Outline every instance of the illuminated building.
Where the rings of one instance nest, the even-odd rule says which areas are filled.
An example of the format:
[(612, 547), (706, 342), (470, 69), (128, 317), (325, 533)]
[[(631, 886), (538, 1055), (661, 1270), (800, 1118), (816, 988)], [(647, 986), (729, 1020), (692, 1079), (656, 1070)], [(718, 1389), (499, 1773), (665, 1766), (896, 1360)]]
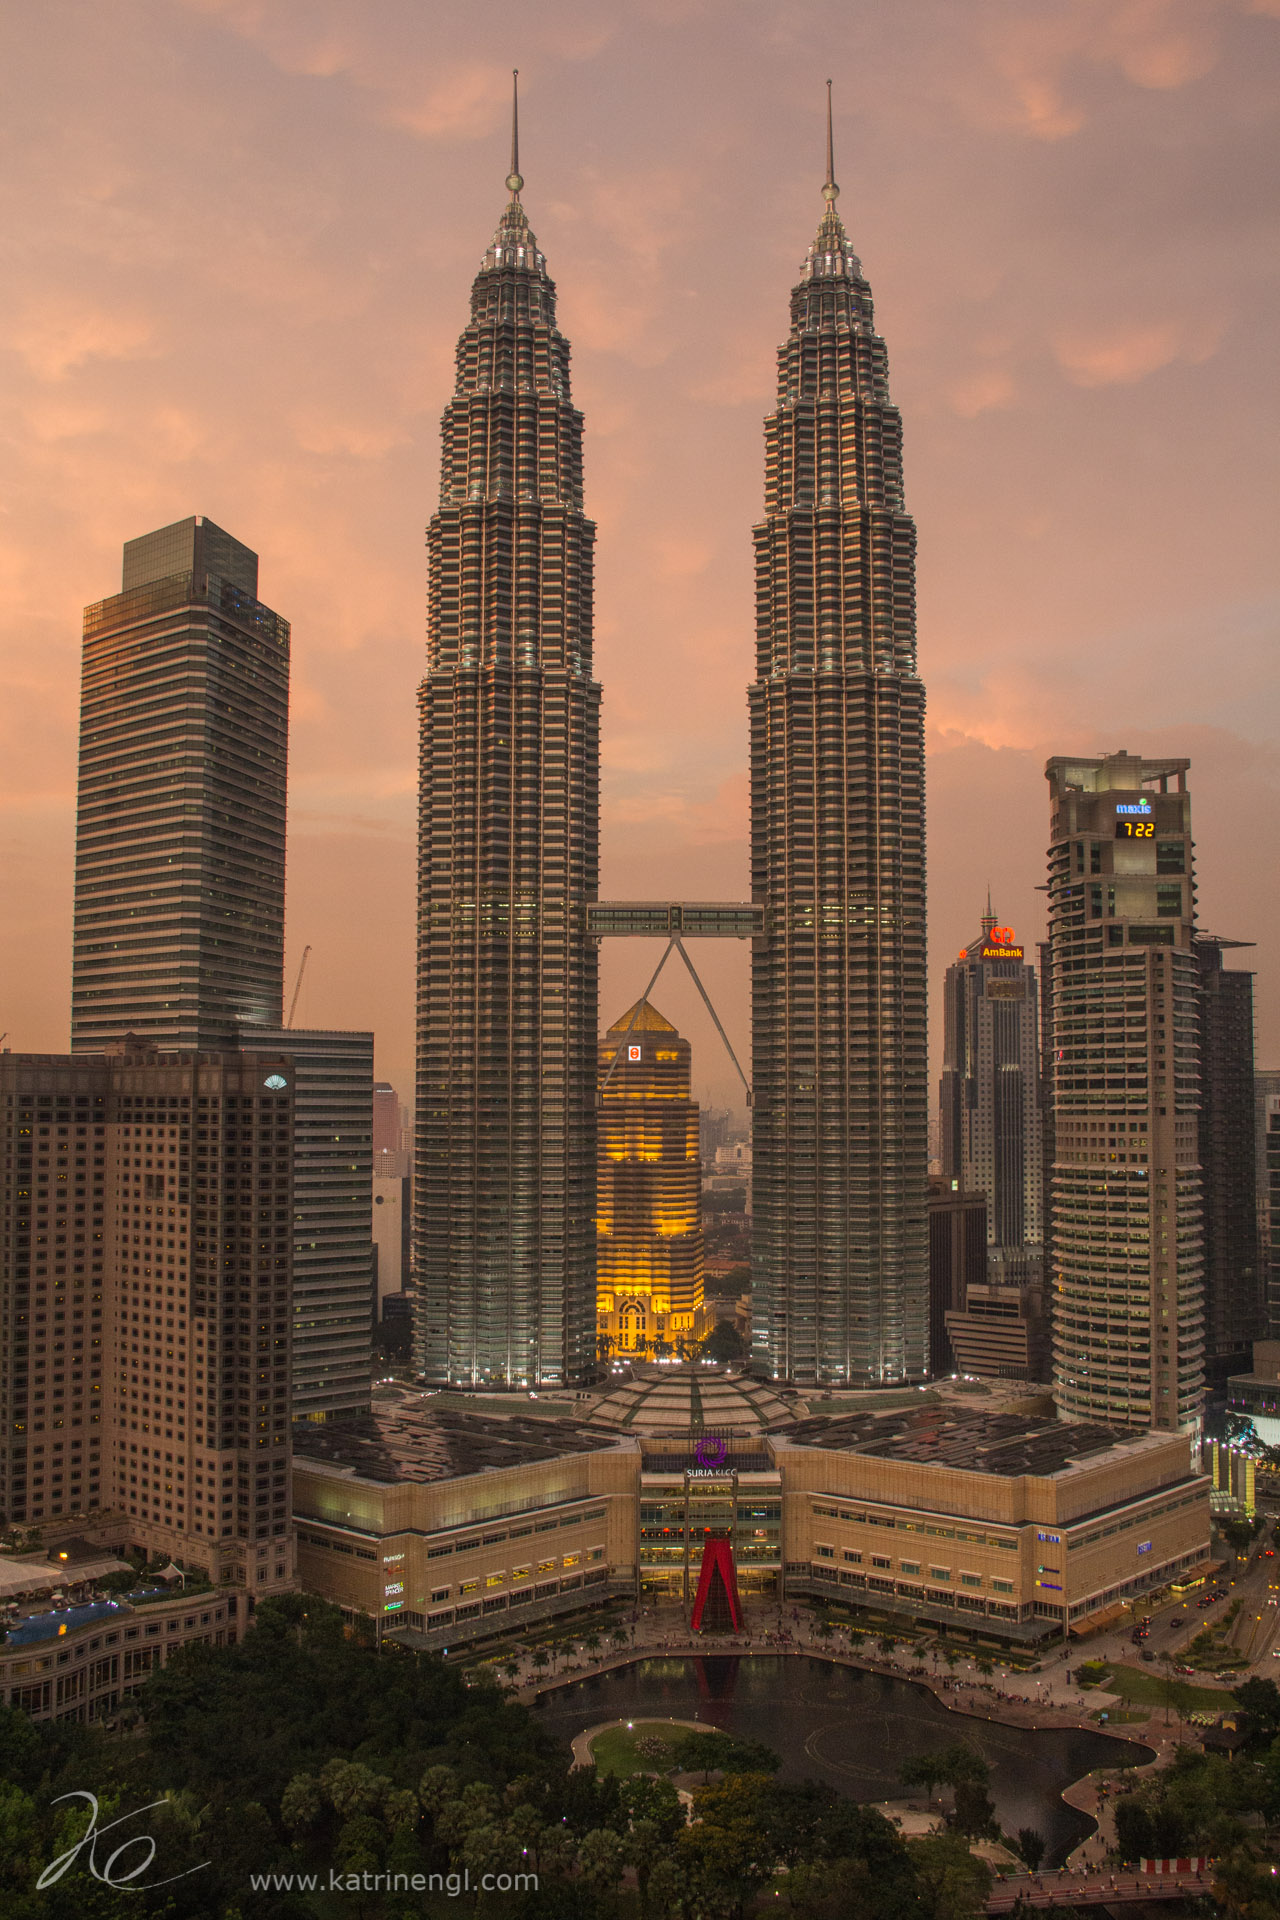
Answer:
[(522, 1408), (505, 1417), (452, 1411), (438, 1402), (379, 1410), (355, 1423), (302, 1430), (294, 1480), (301, 1580), (305, 1589), (382, 1625), (405, 1646), (439, 1650), (528, 1631), (535, 1623), (597, 1603), (678, 1603), (691, 1623), (699, 1599), (721, 1602), (719, 1627), (758, 1631), (782, 1602), (830, 1600), (1010, 1645), (1046, 1645), (1102, 1625), (1116, 1606), (1177, 1582), (1196, 1582), (1210, 1558), (1209, 1482), (1193, 1468), (1187, 1435), (1131, 1432), (943, 1401), (886, 1412), (792, 1419), (785, 1431), (646, 1431), (643, 1416), (616, 1433)]
[(1204, 1373), (1202, 1203), (1198, 1142), (1199, 1087), (1193, 848), (1186, 759), (1146, 759), (1120, 752), (1097, 758), (1053, 757), (1045, 768), (1050, 790), (1048, 1048), (1052, 1113), (1051, 1245), (1056, 1395), (1064, 1414), (1116, 1423), (1194, 1430), (1199, 1425)]
[(593, 524), (583, 515), (582, 418), (570, 399), (569, 344), (556, 327), (554, 286), (522, 205), (514, 142), (508, 204), (472, 287), (470, 320), (457, 345), (457, 388), (444, 413), (440, 504), (429, 526), (428, 672), (420, 690), (418, 1081), (415, 1160), (416, 1362), (431, 1382), (512, 1387), (579, 1380), (594, 1368), (594, 1260), (596, 949), (585, 915), (597, 889), (599, 688), (592, 680)]
[(291, 1215), (294, 1074), (289, 1059), (224, 1051), (169, 1053), (124, 1043), (105, 1054), (0, 1056), (0, 1251), (6, 1281), (0, 1296), (0, 1501), (5, 1523), (39, 1527), (74, 1514), (113, 1515), (111, 1540), (175, 1559), (214, 1582), (262, 1593), (294, 1584), (290, 1483)]
[(168, 1049), (233, 1045), (240, 1024), (279, 1027), (282, 1021), (286, 779), (290, 626), (257, 599), (258, 555), (208, 520), (197, 515), (125, 543), (122, 592), (85, 609), (76, 859), (72, 1050), (92, 1052), (131, 1033)]
[(690, 1045), (671, 1024), (645, 1000), (621, 1015), (600, 1043), (599, 1066), (602, 1101), (598, 1116), (596, 1250), (598, 1334), (603, 1350), (621, 1355), (661, 1355), (698, 1340), (704, 1330), (704, 1281), (698, 1105), (690, 1098)]
[(765, 922), (753, 950), (754, 1173), (753, 1306), (755, 1364), (769, 1376), (803, 1382), (867, 1384), (921, 1377), (927, 1365), (927, 1144), (923, 685), (917, 673), (913, 522), (904, 510), (900, 415), (889, 398), (886, 348), (874, 329), (871, 292), (836, 209), (829, 129), (825, 212), (791, 300), (791, 333), (779, 352), (777, 406), (766, 422), (766, 516), (756, 528), (757, 679), (750, 690), (752, 894)]

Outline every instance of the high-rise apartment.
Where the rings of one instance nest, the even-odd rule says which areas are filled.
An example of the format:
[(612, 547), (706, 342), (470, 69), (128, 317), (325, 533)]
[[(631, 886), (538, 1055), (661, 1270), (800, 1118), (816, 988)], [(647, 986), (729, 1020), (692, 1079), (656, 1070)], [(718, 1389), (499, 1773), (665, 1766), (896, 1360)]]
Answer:
[(1254, 1341), (1265, 1337), (1267, 1330), (1265, 1275), (1259, 1255), (1255, 1147), (1253, 975), (1248, 969), (1224, 966), (1224, 952), (1245, 944), (1197, 932), (1192, 943), (1198, 970), (1198, 1048), (1200, 1083), (1198, 1146), (1203, 1196), (1205, 1354), (1206, 1376), (1215, 1387), (1248, 1367)]
[(258, 1594), (293, 1583), (294, 1569), (290, 1476), (291, 1205), (293, 1072), (290, 1060), (225, 1052), (167, 1053), (123, 1043), (102, 1055), (0, 1057), (0, 1503), (6, 1523), (33, 1526), (79, 1514), (116, 1513), (127, 1542)]
[(1146, 759), (1123, 751), (1099, 757), (1054, 757), (1047, 765), (1051, 804), (1049, 863), (1049, 1045), (1054, 1152), (1050, 1200), (1056, 1394), (1065, 1413), (1121, 1424), (1195, 1430), (1200, 1418), (1204, 1370), (1202, 1189), (1199, 1159), (1198, 989), (1191, 806), (1185, 759)]
[(599, 689), (592, 678), (592, 524), (583, 514), (582, 417), (570, 400), (569, 345), (556, 326), (555, 288), (523, 207), (514, 139), (508, 203), (472, 288), (470, 320), (457, 345), (457, 389), (444, 414), (440, 504), (429, 525), (428, 671), (419, 694), (421, 731), (418, 977), (418, 1082), (415, 1160), (416, 1361), (431, 1381), (494, 1387), (565, 1383), (595, 1368), (594, 1206), (597, 961), (585, 914), (597, 891)]
[(824, 214), (791, 299), (791, 330), (778, 355), (778, 403), (766, 423), (766, 516), (756, 528), (757, 677), (750, 690), (752, 892), (765, 917), (753, 954), (754, 1200), (754, 1360), (769, 1376), (804, 1382), (864, 1384), (920, 1377), (927, 1366), (927, 1149), (923, 687), (916, 668), (915, 528), (904, 507), (900, 417), (889, 396), (886, 348), (874, 328), (871, 292), (840, 218), (829, 140)]
[(165, 1049), (244, 1049), (296, 1059), (295, 1316), (292, 1340), (295, 1415), (317, 1418), (369, 1406), (371, 1360), (372, 1237), (370, 1180), (373, 1036), (285, 1029), (282, 1024), (289, 625), (257, 600), (258, 558), (253, 551), (205, 518), (194, 516), (125, 544), (122, 593), (85, 610), (71, 1047), (78, 1054), (135, 1038)]
[(598, 1336), (609, 1351), (625, 1355), (663, 1354), (696, 1340), (704, 1330), (704, 1274), (698, 1106), (691, 1097), (691, 1051), (688, 1041), (646, 1000), (615, 1021), (599, 1044), (601, 1099), (599, 1115), (596, 1226)]
[(75, 895), (72, 1049), (91, 1052), (133, 1033), (166, 1049), (232, 1045), (239, 1025), (281, 1025), (290, 624), (257, 599), (258, 555), (208, 520), (197, 515), (126, 543), (121, 593), (85, 609)]

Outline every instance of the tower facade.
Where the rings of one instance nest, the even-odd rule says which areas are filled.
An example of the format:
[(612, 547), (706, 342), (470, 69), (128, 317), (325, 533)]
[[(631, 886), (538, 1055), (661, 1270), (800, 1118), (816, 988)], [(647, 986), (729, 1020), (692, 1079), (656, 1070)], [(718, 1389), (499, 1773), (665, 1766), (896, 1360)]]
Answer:
[(39, 1525), (80, 1514), (114, 1513), (127, 1543), (171, 1557), (214, 1582), (261, 1594), (295, 1584), (290, 1418), (292, 1113), (294, 1076), (290, 1059), (225, 1051), (163, 1053), (133, 1043), (100, 1054), (0, 1056), (0, 1244), (5, 1280), (0, 1308), (0, 1514), (5, 1524)]
[(602, 1098), (598, 1118), (597, 1201), (597, 1332), (604, 1351), (625, 1355), (664, 1354), (696, 1339), (703, 1329), (704, 1250), (701, 1217), (701, 1173), (698, 1105), (691, 1099), (691, 1048), (672, 1025), (645, 1000), (616, 1020), (600, 1043), (599, 1064)]
[(1050, 1238), (1056, 1396), (1064, 1413), (1114, 1424), (1195, 1430), (1200, 1418), (1204, 1372), (1202, 1191), (1198, 1149), (1199, 1085), (1193, 848), (1186, 759), (1149, 760), (1121, 752), (1097, 758), (1052, 758), (1045, 769), (1050, 786), (1048, 1047), (1053, 1147)]
[(131, 1033), (165, 1049), (227, 1046), (240, 1025), (281, 1025), (290, 624), (257, 600), (258, 555), (206, 519), (194, 516), (126, 543), (121, 593), (85, 609), (75, 890), (72, 1050), (94, 1051)]
[(1249, 1368), (1253, 1343), (1267, 1334), (1266, 1276), (1259, 1253), (1254, 1065), (1253, 973), (1223, 965), (1224, 952), (1240, 943), (1197, 932), (1193, 945), (1198, 971), (1198, 1041), (1200, 1074), (1199, 1151), (1203, 1188), (1206, 1375), (1215, 1384)]
[(791, 300), (791, 330), (778, 355), (778, 404), (766, 423), (766, 516), (755, 529), (758, 675), (750, 690), (752, 898), (764, 907), (764, 931), (753, 951), (754, 1205), (753, 1240), (754, 1362), (770, 1376), (805, 1382), (865, 1384), (919, 1377), (927, 1367), (927, 1148), (923, 686), (916, 669), (913, 523), (904, 510), (900, 416), (889, 398), (886, 349), (874, 329), (871, 292), (837, 212), (829, 136), (825, 212)]
[(569, 344), (556, 328), (555, 289), (522, 206), (514, 145), (508, 204), (472, 288), (470, 321), (457, 345), (457, 389), (444, 414), (440, 505), (429, 527), (428, 671), (419, 694), (421, 732), (418, 983), (418, 1087), (415, 1158), (416, 1362), (432, 1381), (503, 1387), (568, 1382), (592, 1370), (595, 1353), (594, 1261), (596, 949), (586, 930), (586, 906), (597, 895), (599, 687), (592, 681), (592, 525), (583, 512), (582, 417), (570, 401)]
[(989, 906), (978, 937), (946, 971), (944, 990), (944, 1064), (940, 1090), (942, 1171), (944, 1179), (987, 1196), (987, 1238), (991, 1248), (1043, 1250), (1038, 1008), (1036, 977), (1010, 927), (997, 927)]

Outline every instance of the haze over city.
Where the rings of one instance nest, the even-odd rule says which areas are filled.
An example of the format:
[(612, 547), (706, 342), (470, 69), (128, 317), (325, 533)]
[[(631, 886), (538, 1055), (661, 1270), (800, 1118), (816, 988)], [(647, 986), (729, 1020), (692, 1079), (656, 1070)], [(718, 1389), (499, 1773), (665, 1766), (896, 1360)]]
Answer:
[[(260, 552), (262, 597), (293, 621), (287, 986), (311, 944), (298, 1023), (376, 1029), (379, 1073), (411, 1093), (417, 684), (424, 666), (425, 524), (437, 501), (438, 427), (471, 277), (503, 203), (511, 66), (521, 67), (524, 201), (555, 280), (586, 430), (586, 508), (597, 523), (596, 671), (603, 688), (602, 897), (746, 898), (746, 686), (754, 660), (750, 528), (762, 511), (762, 435), (791, 286), (821, 205), (823, 79), (834, 75), (840, 210), (870, 278), (906, 434), (907, 504), (919, 527), (920, 667), (928, 689), (930, 986), (976, 927), (988, 880), (999, 915), (1029, 941), (1042, 934), (1047, 754), (1129, 750), (1191, 757), (1201, 926), (1256, 943), (1259, 1063), (1278, 1057), (1277, 901), (1258, 881), (1257, 851), (1280, 825), (1274, 549), (1277, 3), (996, 5), (762, 9), (703, 5), (356, 8), (206, 3), (45, 6), (10, 21), (3, 175), (6, 246), (3, 740), (5, 917), (0, 1006), (15, 1050), (66, 1047), (81, 607), (118, 590), (121, 542), (190, 513), (206, 513)], [(693, 1042), (695, 1091), (729, 1103), (737, 1084), (688, 983), (674, 972), (654, 996)], [(749, 1047), (745, 950), (715, 942), (698, 959), (740, 1054)], [(599, 1011), (606, 1025), (645, 985), (648, 948), (606, 944)]]

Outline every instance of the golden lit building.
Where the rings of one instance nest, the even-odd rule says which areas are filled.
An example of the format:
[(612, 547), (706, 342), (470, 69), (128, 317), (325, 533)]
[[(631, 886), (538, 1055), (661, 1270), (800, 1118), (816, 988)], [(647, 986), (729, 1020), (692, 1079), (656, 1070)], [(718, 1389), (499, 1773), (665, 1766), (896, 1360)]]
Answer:
[(660, 1013), (644, 1000), (620, 1016), (600, 1042), (597, 1171), (597, 1330), (605, 1351), (658, 1356), (699, 1339), (705, 1330), (703, 1238), (700, 1207), (699, 1110), (690, 1093), (690, 1045)]

